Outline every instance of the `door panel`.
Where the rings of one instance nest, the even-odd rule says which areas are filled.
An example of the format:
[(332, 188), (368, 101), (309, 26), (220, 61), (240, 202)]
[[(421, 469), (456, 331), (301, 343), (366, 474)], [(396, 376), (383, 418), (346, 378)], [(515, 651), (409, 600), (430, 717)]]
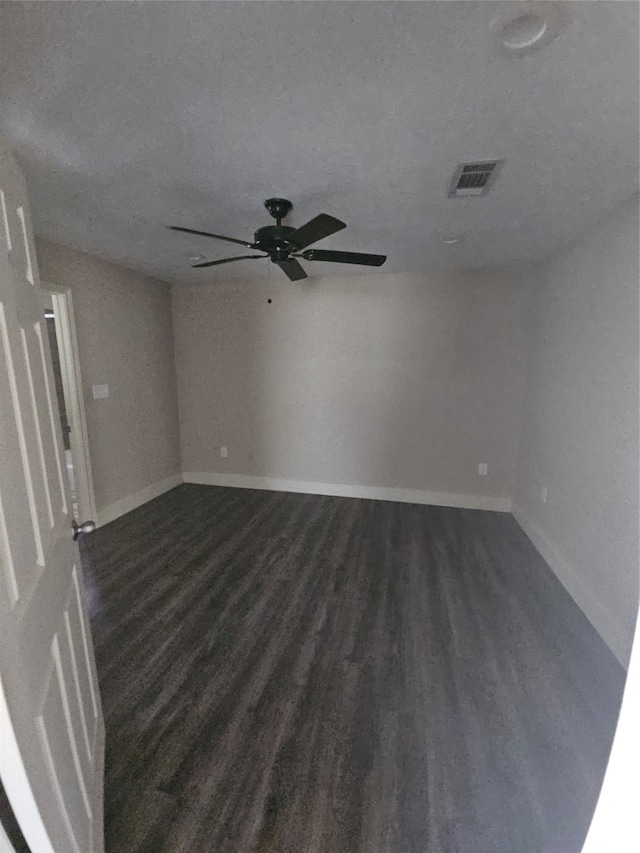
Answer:
[(72, 519), (50, 355), (43, 324), (38, 275), (24, 181), (11, 155), (0, 143), (0, 438), (0, 698), (0, 722), (3, 734), (0, 767), (3, 784), (29, 846), (38, 853), (102, 852), (102, 806), (104, 730), (91, 636), (85, 610), (78, 548), (72, 540)]

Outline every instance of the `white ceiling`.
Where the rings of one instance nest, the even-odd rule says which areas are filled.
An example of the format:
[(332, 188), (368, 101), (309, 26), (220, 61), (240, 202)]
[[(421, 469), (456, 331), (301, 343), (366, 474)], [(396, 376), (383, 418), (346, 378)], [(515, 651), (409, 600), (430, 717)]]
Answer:
[[(383, 273), (539, 259), (566, 242), (638, 188), (638, 3), (562, 2), (568, 19), (556, 39), (536, 52), (517, 58), (504, 55), (491, 32), (491, 21), (513, 4), (500, 2), (333, 2), (0, 3), (0, 132), (13, 143), (28, 176), (36, 229), (40, 234), (175, 283), (264, 275), (267, 262), (247, 261), (207, 271), (190, 270), (189, 254), (200, 253), (211, 259), (240, 254), (234, 246), (166, 231), (170, 223), (250, 239), (256, 228), (270, 222), (263, 200), (274, 195), (289, 197), (296, 205), (290, 224), (298, 225), (322, 211), (346, 220), (348, 228), (317, 247), (388, 253)], [(494, 189), (484, 199), (448, 199), (450, 175), (461, 160), (507, 158)], [(308, 273), (355, 272), (362, 268), (307, 263)], [(465, 235), (456, 246), (443, 246), (442, 236)]]

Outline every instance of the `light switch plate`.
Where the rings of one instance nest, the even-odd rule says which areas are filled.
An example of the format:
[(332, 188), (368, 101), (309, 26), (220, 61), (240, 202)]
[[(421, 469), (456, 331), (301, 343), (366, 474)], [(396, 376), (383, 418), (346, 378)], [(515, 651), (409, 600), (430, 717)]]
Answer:
[(478, 466), (478, 474), (481, 476), (486, 476), (488, 473), (488, 467), (487, 463), (479, 463)]
[(101, 399), (109, 397), (109, 384), (102, 384), (96, 385), (95, 383), (92, 387), (94, 399)]

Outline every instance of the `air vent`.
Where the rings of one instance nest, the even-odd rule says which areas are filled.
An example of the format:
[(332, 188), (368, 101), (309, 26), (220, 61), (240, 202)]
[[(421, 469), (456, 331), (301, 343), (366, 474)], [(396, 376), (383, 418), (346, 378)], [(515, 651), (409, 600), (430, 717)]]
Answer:
[(490, 160), (461, 164), (457, 167), (451, 182), (449, 193), (449, 198), (466, 197), (477, 197), (486, 195), (495, 181), (503, 160)]

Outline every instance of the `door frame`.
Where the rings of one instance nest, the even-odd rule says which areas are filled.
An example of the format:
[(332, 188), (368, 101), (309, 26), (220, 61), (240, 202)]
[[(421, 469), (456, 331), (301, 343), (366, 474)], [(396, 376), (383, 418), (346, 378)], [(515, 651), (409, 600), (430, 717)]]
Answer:
[(54, 319), (59, 352), (64, 396), (71, 433), (69, 437), (73, 462), (76, 492), (80, 521), (91, 520), (97, 521), (97, 516), (88, 433), (85, 410), (80, 358), (78, 346), (71, 288), (46, 280), (41, 280), (41, 290), (52, 297), (54, 309)]

